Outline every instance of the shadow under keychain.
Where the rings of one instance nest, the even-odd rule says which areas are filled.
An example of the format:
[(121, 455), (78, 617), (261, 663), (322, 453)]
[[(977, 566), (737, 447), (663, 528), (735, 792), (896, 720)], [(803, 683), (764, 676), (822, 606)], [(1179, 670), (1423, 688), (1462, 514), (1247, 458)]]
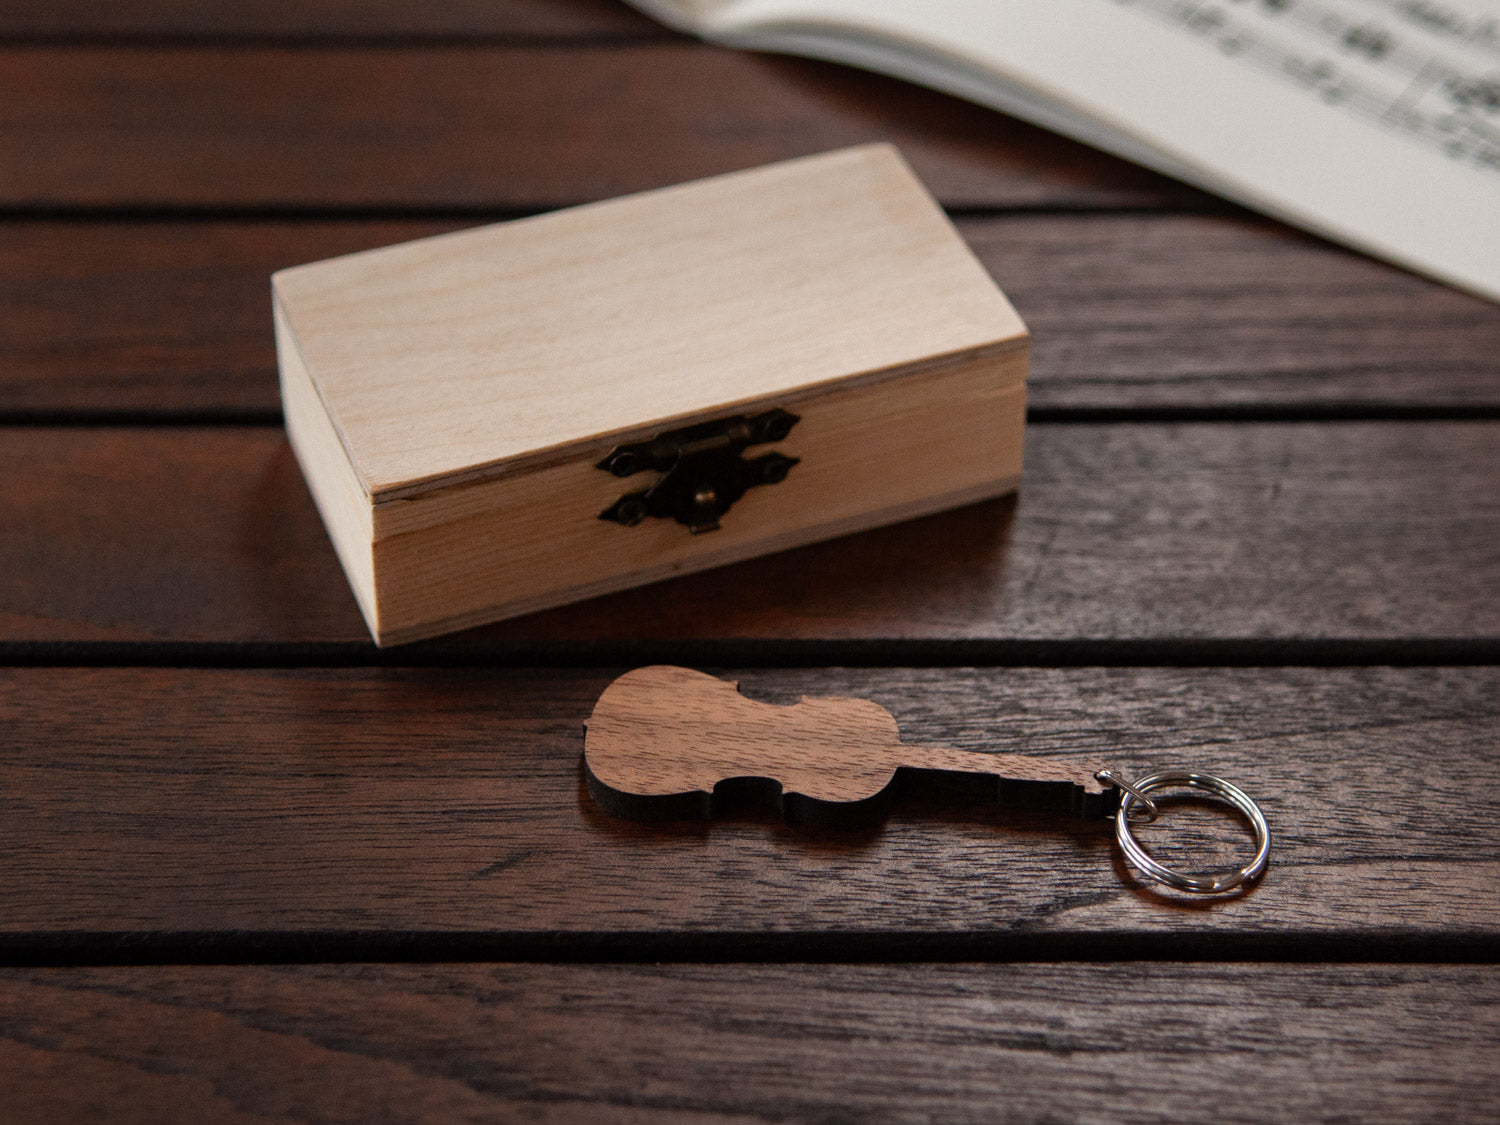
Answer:
[[(648, 821), (713, 818), (728, 804), (753, 800), (776, 807), (788, 823), (848, 827), (880, 818), (894, 800), (898, 771), (928, 771), (971, 778), (1003, 805), (1064, 811), (1090, 819), (1115, 818), (1116, 840), (1125, 858), (1141, 875), (1184, 892), (1221, 895), (1257, 879), (1267, 867), (1271, 836), (1263, 812), (1239, 787), (1210, 774), (1181, 771), (1160, 772), (1131, 782), (1106, 768), (1009, 753), (988, 753), (902, 743), (894, 716), (873, 701), (844, 698), (806, 698), (791, 707), (765, 704), (741, 696), (735, 683), (677, 666), (650, 666), (623, 674), (605, 689), (586, 724), (584, 767), (590, 795), (611, 816)], [(1165, 789), (1191, 789), (1227, 803), (1249, 819), (1256, 850), (1249, 862), (1226, 874), (1192, 876), (1156, 862), (1137, 841), (1131, 825), (1154, 820), (1159, 811), (1150, 794)]]

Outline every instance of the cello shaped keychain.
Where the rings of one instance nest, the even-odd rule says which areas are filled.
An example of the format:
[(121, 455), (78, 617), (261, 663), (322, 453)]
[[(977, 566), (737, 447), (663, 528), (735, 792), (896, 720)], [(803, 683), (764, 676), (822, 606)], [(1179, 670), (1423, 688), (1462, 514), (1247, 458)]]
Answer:
[[(977, 752), (902, 743), (894, 716), (871, 700), (805, 697), (793, 706), (768, 705), (741, 696), (735, 683), (677, 666), (650, 666), (622, 674), (601, 694), (587, 723), (583, 764), (590, 795), (611, 816), (648, 821), (713, 818), (729, 797), (757, 799), (778, 809), (788, 823), (849, 826), (879, 818), (891, 806), (899, 773), (919, 771), (966, 777), (1004, 806), (1054, 809), (1091, 819), (1114, 818), (1117, 844), (1128, 861), (1145, 877), (1184, 892), (1221, 895), (1255, 881), (1267, 867), (1271, 834), (1261, 809), (1239, 787), (1210, 774), (1180, 771), (1161, 772), (1129, 782), (1108, 768), (1016, 754)], [(1150, 794), (1167, 789), (1190, 789), (1227, 803), (1246, 817), (1254, 835), (1255, 853), (1245, 865), (1223, 875), (1181, 873), (1154, 860), (1136, 839), (1131, 825), (1156, 819), (1159, 811)]]

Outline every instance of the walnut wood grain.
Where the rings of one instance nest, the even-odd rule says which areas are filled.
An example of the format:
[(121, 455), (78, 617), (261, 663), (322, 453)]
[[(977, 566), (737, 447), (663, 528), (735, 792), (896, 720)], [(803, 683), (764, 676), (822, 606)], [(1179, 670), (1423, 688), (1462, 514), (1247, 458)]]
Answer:
[(0, 304), (8, 313), (0, 325), (0, 412), (123, 411), (276, 415), (280, 411), (269, 287), (271, 273), (287, 266), (440, 233), (474, 223), (352, 222), (38, 222), (0, 224)]
[[(810, 642), (967, 645), (965, 659), (999, 659), (1010, 642), (1173, 641), (1286, 642), (1282, 658), (1295, 659), (1299, 640), (1493, 643), (1500, 634), (1500, 605), (1493, 596), (1500, 570), (1500, 469), (1496, 423), (1035, 425), (1030, 428), (1020, 502), (993, 502), (525, 618), (443, 641), (426, 651), (508, 654), (571, 652), (571, 658), (630, 660), (643, 644), (708, 646), (722, 661), (760, 646)], [(283, 435), (270, 429), (184, 428), (14, 428), (0, 441), (0, 637), (8, 643), (332, 643), (367, 652), (364, 628)]]
[(369, 1120), (736, 1121), (1090, 1120), (1204, 1123), (1277, 1121), (1490, 1122), (1500, 1109), (1489, 1067), (1500, 1043), (1500, 984), (1488, 966), (1129, 965), (1025, 964), (986, 966), (316, 966), (8, 971), (0, 975), (0, 1091), (13, 1125), (106, 1117), (122, 1122)]
[[(1500, 409), (1500, 307), (1265, 222), (1214, 215), (1103, 214), (959, 218), (960, 231), (1033, 328), (1029, 397), (1033, 408)], [(96, 415), (113, 411), (268, 416), (279, 410), (267, 291), (269, 275), (286, 266), (457, 229), (473, 223), (364, 220), (337, 222), (27, 222), (0, 227), (0, 413)]]
[(242, 38), (366, 39), (376, 37), (572, 37), (596, 39), (603, 36), (668, 37), (670, 33), (618, 0), (431, 0), (417, 5), (387, 0), (235, 0), (207, 5), (191, 0), (52, 0), (42, 5), (28, 0), (0, 0), (0, 36), (49, 39), (106, 38), (118, 42), (138, 37), (156, 40), (172, 37), (226, 41)]
[(1267, 221), (1223, 216), (1097, 214), (1089, 216), (1022, 216), (961, 221), (960, 231), (1024, 316), (1032, 332), (1031, 404), (1036, 408), (1206, 408), (1375, 409), (1431, 406), (1493, 409), (1500, 397), (1500, 306), (1453, 290)]
[(592, 200), (871, 140), (895, 140), (945, 204), (1087, 206), (1202, 201), (1200, 194), (1002, 115), (897, 81), (825, 64), (728, 51), (685, 41), (634, 46), (367, 48), (0, 48), (0, 151), (26, 152), (26, 159), (0, 162), (0, 208), (534, 208)]
[[(1491, 806), (1500, 675), (1496, 669), (786, 670), (735, 673), (749, 697), (785, 705), (806, 694), (870, 698), (894, 714), (908, 743), (1025, 754), (1056, 762), (1103, 759), (1133, 777), (1151, 769), (1191, 767), (1234, 779), (1263, 806), (1277, 841), (1267, 877), (1243, 898), (1210, 906), (1170, 900), (1139, 885), (1115, 856), (1109, 824), (933, 797), (904, 801), (876, 831), (792, 828), (754, 810), (711, 823), (641, 825), (606, 816), (586, 795), (580, 768), (584, 722), (610, 673), (506, 669), (35, 669), (0, 671), (6, 832), (0, 835), (0, 957), (253, 957), (264, 940), (281, 956), (349, 957), (365, 934), (383, 956), (419, 950), (553, 957), (602, 948), (679, 956), (854, 955), (863, 939), (920, 949), (924, 940), (984, 958), (1043, 948), (1107, 958), (1243, 955), (1245, 951), (1360, 958), (1399, 946), (1402, 957), (1492, 954), (1500, 935), (1500, 837)], [(1243, 862), (1249, 841), (1242, 825), (1215, 807), (1184, 804), (1141, 834), (1162, 861), (1194, 869)]]
[(847, 825), (874, 820), (887, 811), (900, 775), (933, 772), (969, 777), (983, 797), (1001, 804), (1044, 808), (1101, 819), (1119, 803), (1105, 800), (1107, 787), (1094, 775), (1106, 766), (1057, 761), (1015, 753), (981, 753), (934, 745), (904, 743), (892, 714), (874, 701), (842, 697), (808, 696), (789, 706), (770, 705), (739, 694), (736, 683), (680, 666), (656, 665), (631, 670), (614, 679), (597, 700), (586, 722), (584, 769), (591, 796), (610, 814), (636, 820), (711, 819), (724, 811), (734, 788), (753, 788), (791, 824)]

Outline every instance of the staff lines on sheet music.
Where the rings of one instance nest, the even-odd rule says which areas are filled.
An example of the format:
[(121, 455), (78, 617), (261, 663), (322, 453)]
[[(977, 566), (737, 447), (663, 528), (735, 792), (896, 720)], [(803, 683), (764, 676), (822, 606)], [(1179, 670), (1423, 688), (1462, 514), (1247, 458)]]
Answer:
[[(1500, 74), (1485, 75), (1464, 67), (1435, 48), (1427, 52), (1410, 46), (1405, 36), (1377, 21), (1351, 17), (1347, 10), (1323, 0), (1114, 0), (1118, 4), (1187, 31), (1247, 65), (1296, 84), (1331, 105), (1438, 150), (1459, 163), (1491, 171), (1500, 171), (1500, 128), (1485, 118), (1500, 113)], [(1362, 0), (1385, 8), (1391, 0)]]
[(1386, 10), (1407, 26), (1453, 43), (1500, 57), (1500, 16), (1489, 15), (1470, 17), (1437, 0), (1365, 0), (1365, 2)]
[[(1363, 55), (1385, 66), (1415, 73), (1437, 60), (1430, 52), (1410, 49), (1405, 36), (1430, 36), (1449, 47), (1460, 46), (1500, 56), (1500, 24), (1480, 18), (1468, 34), (1444, 33), (1435, 26), (1414, 17), (1417, 10), (1438, 10), (1439, 5), (1421, 0), (1343, 0), (1344, 8), (1325, 0), (1224, 0), (1230, 7), (1262, 12), (1262, 21), (1297, 26), (1332, 48)], [(1378, 8), (1389, 13), (1395, 29), (1366, 13), (1352, 19), (1345, 8)], [(1455, 76), (1474, 78), (1455, 68), (1448, 67)], [(1194, 0), (1194, 8), (1210, 6), (1203, 0)], [(1495, 38), (1482, 33), (1489, 29)]]

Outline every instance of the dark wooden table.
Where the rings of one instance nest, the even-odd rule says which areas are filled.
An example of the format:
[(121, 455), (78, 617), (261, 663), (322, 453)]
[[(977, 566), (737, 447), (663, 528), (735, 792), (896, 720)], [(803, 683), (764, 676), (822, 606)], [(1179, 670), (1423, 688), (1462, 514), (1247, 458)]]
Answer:
[[(1500, 1114), (1500, 905), (1500, 745), (1500, 308), (1381, 265), (1010, 119), (898, 83), (814, 63), (730, 53), (676, 37), (606, 0), (0, 2), (0, 1047), (3, 1121), (737, 1120), (1492, 1121)], [(386, 653), (371, 648), (279, 426), (267, 275), (293, 263), (880, 137), (899, 142), (1034, 330), (1027, 480), (1019, 497)], [(909, 740), (1109, 759), (1131, 772), (1190, 764), (1235, 777), (1264, 801), (1278, 845), (1265, 883), (1235, 902), (1185, 903), (1146, 891), (1120, 867), (1103, 826), (917, 801), (863, 835), (791, 830), (755, 812), (712, 826), (639, 827), (603, 818), (580, 785), (581, 721), (612, 674), (661, 658), (734, 674), (757, 699), (857, 693), (892, 708)], [(1199, 813), (1191, 843), (1236, 844), (1232, 826)]]

